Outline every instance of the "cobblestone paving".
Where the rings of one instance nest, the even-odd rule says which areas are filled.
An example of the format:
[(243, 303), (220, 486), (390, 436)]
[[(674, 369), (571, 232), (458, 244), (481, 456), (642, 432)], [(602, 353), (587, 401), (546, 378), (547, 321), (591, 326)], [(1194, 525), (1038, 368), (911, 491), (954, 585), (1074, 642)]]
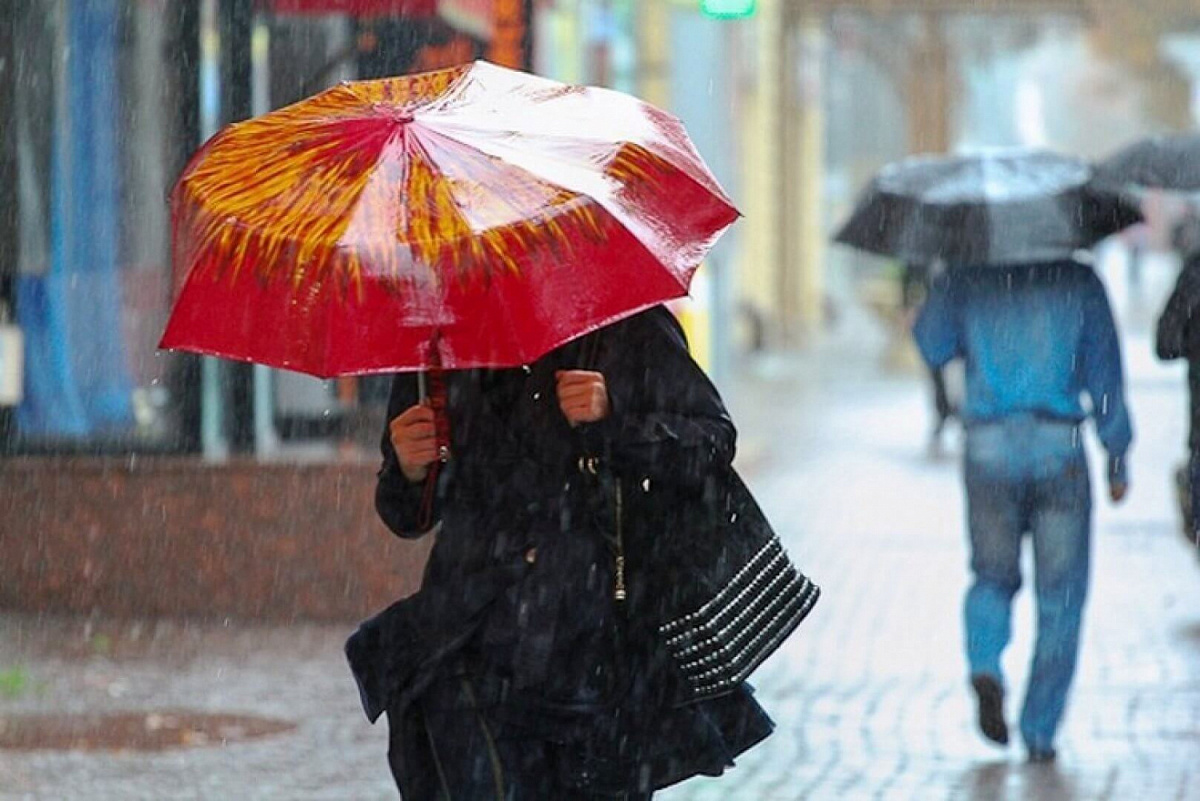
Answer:
[[(874, 356), (816, 355), (743, 384), (733, 401), (752, 460), (750, 482), (801, 565), (822, 584), (826, 593), (812, 618), (754, 678), (761, 699), (778, 724), (778, 732), (719, 780), (695, 780), (661, 794), (663, 801), (802, 799), (918, 799), (1139, 800), (1200, 799), (1200, 565), (1175, 530), (1169, 473), (1182, 443), (1181, 376), (1135, 358), (1133, 400), (1140, 425), (1132, 500), (1118, 510), (1099, 504), (1094, 577), (1079, 675), (1054, 767), (1027, 766), (1018, 747), (1003, 751), (987, 746), (975, 732), (961, 653), (960, 604), (966, 581), (961, 495), (954, 459), (932, 460), (924, 455), (925, 397), (912, 379), (876, 375)], [(301, 626), (270, 628), (149, 623), (139, 626), (0, 616), (0, 672), (19, 667), (27, 687), (0, 691), (0, 713), (174, 708), (258, 714), (295, 721), (296, 732), (259, 741), (154, 754), (0, 753), (0, 799), (394, 799), (384, 760), (385, 730), (366, 725), (340, 651), (346, 628)], [(1031, 600), (1022, 592), (1017, 617), (1018, 637), (1006, 660), (1010, 683), (1020, 694), (1032, 638)], [(1149, 345), (1134, 338), (1130, 354)]]

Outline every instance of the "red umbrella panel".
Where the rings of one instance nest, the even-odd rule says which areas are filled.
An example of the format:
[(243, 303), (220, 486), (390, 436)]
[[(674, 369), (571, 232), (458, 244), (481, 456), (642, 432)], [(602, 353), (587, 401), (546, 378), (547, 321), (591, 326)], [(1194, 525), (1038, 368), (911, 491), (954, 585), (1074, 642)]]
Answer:
[(573, 87), (481, 62), (464, 67), (405, 78), (342, 84), (305, 101), (220, 131), (193, 159), (173, 192), (174, 260), (180, 291), (161, 345), (328, 376), (425, 369), (435, 335), (445, 368), (496, 367), (527, 363), (575, 337), (650, 306), (685, 294), (696, 266), (738, 214), (708, 170), (677, 119), (629, 96), (607, 90)]

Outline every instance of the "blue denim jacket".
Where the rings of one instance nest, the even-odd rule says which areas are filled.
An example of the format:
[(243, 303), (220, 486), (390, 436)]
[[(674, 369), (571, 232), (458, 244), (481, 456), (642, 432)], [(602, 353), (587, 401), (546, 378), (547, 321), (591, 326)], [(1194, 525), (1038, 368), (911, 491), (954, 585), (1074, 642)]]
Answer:
[[(1125, 399), (1121, 352), (1116, 327), (1103, 284), (1090, 268), (1073, 260), (1042, 264), (948, 270), (935, 281), (913, 331), (924, 359), (937, 368), (958, 357), (965, 359), (967, 394), (963, 417), (968, 426), (1021, 414), (1079, 423), (1090, 415), (1095, 419), (1098, 435), (1110, 457), (1110, 479), (1119, 483), (1126, 481), (1125, 456), (1134, 435)], [(1085, 409), (1081, 396), (1088, 395), (1089, 407)]]

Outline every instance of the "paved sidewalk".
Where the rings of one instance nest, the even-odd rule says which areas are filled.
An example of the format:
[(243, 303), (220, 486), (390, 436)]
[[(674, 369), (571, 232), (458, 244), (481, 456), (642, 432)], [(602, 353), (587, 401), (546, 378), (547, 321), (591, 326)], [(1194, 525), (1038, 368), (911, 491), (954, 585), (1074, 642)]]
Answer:
[[(1200, 563), (1176, 532), (1169, 474), (1183, 443), (1183, 379), (1144, 358), (1147, 341), (1128, 340), (1139, 438), (1133, 465), (1134, 496), (1119, 510), (1099, 502), (1093, 589), (1088, 609), (1081, 667), (1055, 767), (1026, 767), (1020, 749), (994, 750), (976, 735), (961, 653), (960, 607), (967, 576), (957, 464), (953, 459), (931, 460), (924, 454), (927, 419), (923, 389), (912, 376), (882, 376), (877, 369), (879, 342), (831, 346), (796, 361), (763, 361), (730, 398), (753, 459), (748, 480), (803, 568), (822, 584), (826, 593), (811, 619), (755, 677), (761, 699), (778, 724), (778, 732), (721, 780), (696, 780), (662, 794), (663, 801), (758, 800), (959, 799), (1200, 799)], [(0, 714), (23, 711), (146, 710), (173, 708), (257, 714), (296, 722), (295, 732), (257, 741), (150, 754), (0, 753), (0, 799), (293, 799), (394, 799), (384, 760), (385, 730), (365, 724), (340, 650), (349, 627), (254, 628), (153, 623), (134, 626), (0, 616), (0, 671), (19, 666), (28, 686), (0, 692)], [(1021, 689), (1033, 634), (1030, 598), (1023, 592), (1017, 614), (1018, 638), (1006, 661), (1012, 686)]]

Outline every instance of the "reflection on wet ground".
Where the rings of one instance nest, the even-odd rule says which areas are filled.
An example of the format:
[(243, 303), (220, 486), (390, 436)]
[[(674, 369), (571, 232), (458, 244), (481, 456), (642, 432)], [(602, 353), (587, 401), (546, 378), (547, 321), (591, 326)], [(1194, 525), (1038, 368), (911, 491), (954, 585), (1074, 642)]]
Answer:
[(1011, 799), (1015, 801), (1078, 801), (1089, 796), (1080, 795), (1076, 782), (1057, 765), (1014, 765), (1008, 762), (994, 762), (974, 766), (963, 773), (961, 785), (966, 797), (973, 799)]
[(125, 753), (133, 751), (147, 752), (176, 748), (215, 746), (223, 747), (253, 739), (275, 735), (295, 729), (292, 723), (244, 715), (223, 715), (199, 713), (186, 710), (163, 710), (146, 712), (22, 715), (0, 716), (0, 750), (23, 751), (104, 751)]

